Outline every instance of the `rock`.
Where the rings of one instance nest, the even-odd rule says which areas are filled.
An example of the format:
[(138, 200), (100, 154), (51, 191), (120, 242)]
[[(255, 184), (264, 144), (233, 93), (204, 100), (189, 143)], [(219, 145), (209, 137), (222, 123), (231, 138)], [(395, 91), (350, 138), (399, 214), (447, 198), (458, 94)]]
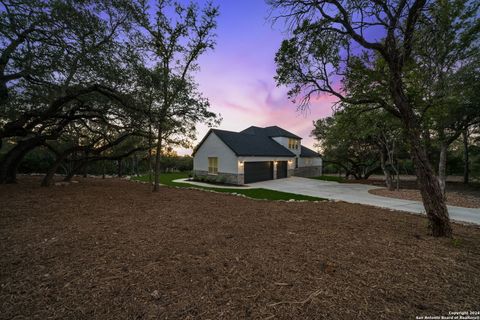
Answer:
[(160, 295), (158, 291), (159, 290), (155, 290), (151, 293), (151, 297), (156, 300), (160, 299)]

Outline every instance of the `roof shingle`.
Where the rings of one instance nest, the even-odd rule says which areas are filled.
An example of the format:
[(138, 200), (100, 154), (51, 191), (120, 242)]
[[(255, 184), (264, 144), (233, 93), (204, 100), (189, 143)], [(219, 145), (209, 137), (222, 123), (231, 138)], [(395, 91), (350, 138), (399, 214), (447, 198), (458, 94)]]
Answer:
[(215, 133), (237, 156), (279, 156), (292, 157), (296, 155), (266, 135), (261, 134), (228, 131), (216, 129), (210, 130)]
[(252, 126), (240, 132), (243, 133), (258, 135), (265, 135), (269, 137), (285, 137), (297, 139), (302, 139), (302, 138), (284, 129), (277, 126), (271, 126), (263, 128), (254, 126)]
[(301, 147), (301, 152), (300, 156), (303, 157), (320, 157), (320, 154), (306, 147), (302, 146)]

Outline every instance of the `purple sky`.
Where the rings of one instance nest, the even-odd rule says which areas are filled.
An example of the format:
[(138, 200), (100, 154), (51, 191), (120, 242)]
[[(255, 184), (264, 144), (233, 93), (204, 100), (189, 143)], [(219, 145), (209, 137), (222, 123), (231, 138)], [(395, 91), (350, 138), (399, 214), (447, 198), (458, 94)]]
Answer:
[[(277, 125), (302, 137), (302, 143), (308, 147), (313, 147), (314, 141), (309, 135), (313, 128), (312, 121), (330, 115), (332, 103), (335, 99), (324, 95), (312, 104), (309, 112), (303, 113), (298, 112), (295, 104), (288, 100), (285, 87), (277, 88), (274, 81), (275, 69), (274, 56), (280, 45), (283, 38), (280, 25), (272, 26), (268, 19), (269, 7), (261, 0), (240, 0), (216, 1), (220, 8), (220, 15), (218, 19), (217, 36), (217, 45), (214, 51), (209, 52), (201, 58), (199, 62), (201, 69), (197, 76), (201, 92), (210, 100), (211, 110), (221, 114), (223, 119), (219, 129), (235, 131), (242, 130), (252, 125), (263, 126)], [(197, 143), (201, 140), (208, 130), (206, 126), (198, 126)], [(191, 154), (192, 150), (178, 150), (180, 154)]]

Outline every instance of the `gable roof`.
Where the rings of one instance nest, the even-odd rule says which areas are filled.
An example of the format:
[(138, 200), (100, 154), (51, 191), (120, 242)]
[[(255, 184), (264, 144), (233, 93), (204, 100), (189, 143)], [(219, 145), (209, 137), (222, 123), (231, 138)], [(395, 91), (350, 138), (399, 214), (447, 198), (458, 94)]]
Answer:
[(240, 132), (241, 133), (251, 134), (256, 135), (264, 135), (270, 137), (285, 137), (297, 139), (302, 139), (302, 138), (284, 129), (277, 126), (271, 126), (263, 128), (254, 126), (252, 126)]
[[(238, 156), (278, 156), (293, 157), (296, 155), (266, 135), (260, 134), (252, 134), (240, 132), (235, 132), (216, 129), (212, 129), (209, 131), (214, 133)], [(197, 150), (200, 146), (204, 140), (198, 145)]]
[(300, 157), (320, 157), (320, 154), (306, 147), (302, 146), (301, 147), (301, 152)]

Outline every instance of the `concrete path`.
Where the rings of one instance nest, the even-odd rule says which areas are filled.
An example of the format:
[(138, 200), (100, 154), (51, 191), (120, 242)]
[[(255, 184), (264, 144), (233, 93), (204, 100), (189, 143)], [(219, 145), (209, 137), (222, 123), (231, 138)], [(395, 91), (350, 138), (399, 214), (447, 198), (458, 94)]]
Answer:
[[(320, 197), (328, 199), (375, 206), (389, 209), (414, 213), (426, 214), (422, 203), (418, 201), (414, 201), (390, 198), (370, 194), (368, 190), (380, 188), (373, 185), (340, 183), (296, 177), (291, 177), (284, 179), (272, 180), (254, 183), (249, 185), (254, 188), (262, 188), (304, 195)], [(450, 217), (454, 220), (476, 224), (480, 224), (480, 209), (467, 208), (452, 206), (448, 206)]]

